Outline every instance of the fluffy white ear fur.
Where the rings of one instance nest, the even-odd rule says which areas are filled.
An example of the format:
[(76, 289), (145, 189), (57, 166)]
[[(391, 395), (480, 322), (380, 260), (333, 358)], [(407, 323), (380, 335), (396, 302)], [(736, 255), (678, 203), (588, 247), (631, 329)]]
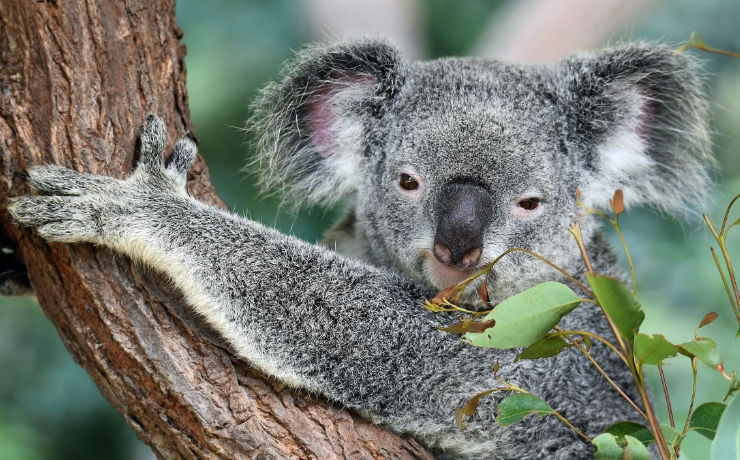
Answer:
[(367, 74), (350, 74), (325, 82), (312, 96), (306, 107), (306, 124), (310, 131), (311, 143), (302, 148), (307, 149), (315, 149), (314, 153), (323, 158), (327, 174), (333, 175), (333, 180), (315, 175), (315, 181), (310, 188), (313, 196), (308, 199), (330, 198), (336, 200), (352, 192), (361, 178), (361, 167), (365, 134), (365, 130), (362, 105), (373, 98), (379, 83), (375, 78)]
[(591, 152), (592, 161), (586, 177), (580, 184), (583, 200), (588, 207), (606, 209), (616, 189), (623, 189), (625, 205), (643, 204), (672, 215), (689, 216), (705, 210), (711, 185), (710, 173), (715, 165), (708, 133), (708, 109), (698, 74), (696, 61), (689, 56), (674, 53), (666, 48), (648, 49), (638, 47), (632, 51), (628, 48), (613, 52), (619, 59), (612, 60), (611, 67), (590, 81), (605, 82), (587, 114), (593, 125), (605, 134)]
[(656, 168), (656, 161), (649, 156), (650, 136), (653, 132), (651, 124), (654, 120), (652, 112), (654, 106), (648, 96), (633, 88), (628, 91), (627, 97), (621, 96), (624, 103), (622, 115), (616, 126), (611, 128), (612, 134), (595, 148), (595, 171), (589, 174), (581, 191), (584, 205), (594, 208), (608, 208), (615, 189), (623, 189), (625, 206), (635, 203), (646, 202), (653, 202), (657, 204), (669, 198), (653, 186), (653, 175)]

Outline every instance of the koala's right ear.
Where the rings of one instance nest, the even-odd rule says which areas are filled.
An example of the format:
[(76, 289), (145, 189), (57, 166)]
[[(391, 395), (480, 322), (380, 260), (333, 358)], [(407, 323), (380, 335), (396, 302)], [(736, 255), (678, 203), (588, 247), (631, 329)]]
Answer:
[(362, 173), (360, 168), (367, 150), (367, 128), (384, 110), (403, 82), (401, 59), (397, 50), (383, 40), (366, 39), (334, 45), (314, 45), (299, 52), (295, 58), (284, 66), (281, 81), (267, 85), (253, 105), (253, 115), (248, 125), (258, 137), (258, 150), (256, 160), (262, 173), (261, 180), (264, 186), (290, 192), (297, 204), (306, 201), (333, 202), (354, 191)]

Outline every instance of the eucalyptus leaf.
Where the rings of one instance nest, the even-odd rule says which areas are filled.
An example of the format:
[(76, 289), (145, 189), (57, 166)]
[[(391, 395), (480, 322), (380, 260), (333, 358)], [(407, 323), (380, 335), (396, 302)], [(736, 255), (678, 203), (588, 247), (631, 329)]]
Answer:
[(543, 400), (533, 395), (526, 393), (519, 393), (508, 397), (501, 402), (498, 406), (499, 415), (496, 419), (499, 424), (503, 426), (517, 423), (523, 419), (528, 414), (533, 413), (541, 417), (551, 414), (555, 411)]
[(662, 335), (658, 334), (651, 336), (644, 334), (638, 334), (635, 338), (635, 354), (638, 361), (641, 365), (644, 364), (657, 365), (661, 364), (664, 359), (671, 357), (676, 356), (677, 352), (676, 346), (672, 344)]
[(495, 320), (495, 326), (482, 333), (467, 333), (466, 337), (474, 346), (496, 348), (511, 348), (528, 346), (541, 338), (557, 324), (563, 316), (570, 312), (581, 302), (581, 298), (567, 286), (561, 283), (553, 282), (544, 282), (504, 300), (485, 317), (484, 321)]
[(711, 339), (707, 337), (698, 337), (697, 339), (677, 345), (678, 350), (683, 354), (690, 357), (695, 357), (711, 368), (718, 370), (717, 366), (721, 364), (722, 362), (721, 356), (713, 349), (716, 348), (716, 343)]
[(650, 460), (650, 454), (645, 445), (637, 439), (628, 435), (624, 436), (625, 443), (621, 446), (616, 436), (610, 433), (603, 433), (592, 440), (592, 442), (596, 447), (594, 460)]
[(613, 278), (603, 275), (589, 275), (587, 277), (589, 284), (597, 300), (607, 315), (615, 325), (619, 333), (630, 346), (633, 342), (635, 330), (639, 328), (645, 316), (640, 304), (631, 291), (621, 282)]
[(618, 422), (609, 427), (605, 432), (615, 435), (618, 439), (628, 435), (633, 437), (641, 441), (646, 447), (655, 440), (651, 431), (643, 425), (635, 422), (625, 421), (622, 422)]
[(677, 431), (670, 425), (666, 423), (662, 423), (660, 426), (663, 436), (668, 445), (672, 448), (686, 436)]
[(731, 402), (726, 408), (721, 418), (713, 441), (711, 447), (711, 458), (714, 460), (737, 460), (740, 456), (740, 416), (740, 398), (736, 397)]
[(689, 427), (694, 429), (698, 433), (707, 438), (713, 440), (722, 415), (726, 408), (725, 404), (718, 402), (707, 402), (697, 407), (692, 414), (689, 424)]
[(551, 357), (557, 355), (568, 345), (562, 337), (563, 336), (555, 336), (553, 337), (545, 337), (537, 341), (521, 352), (514, 360), (515, 362), (521, 359), (534, 359)]

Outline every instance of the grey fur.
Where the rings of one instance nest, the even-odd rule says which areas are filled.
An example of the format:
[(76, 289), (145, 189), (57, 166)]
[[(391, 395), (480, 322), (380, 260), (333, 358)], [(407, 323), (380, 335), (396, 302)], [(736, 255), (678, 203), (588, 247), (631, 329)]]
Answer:
[[(619, 46), (547, 66), (521, 66), (471, 58), (414, 63), (403, 62), (394, 48), (382, 41), (365, 40), (337, 45), (309, 47), (285, 67), (282, 80), (265, 88), (249, 125), (259, 131), (264, 182), (294, 190), (296, 200), (328, 201), (338, 191), (352, 202), (348, 214), (326, 243), (371, 262), (366, 263), (293, 238), (198, 202), (184, 193), (185, 173), (196, 153), (192, 141), (180, 141), (167, 168), (162, 163), (165, 130), (158, 119), (150, 118), (140, 132), (142, 156), (137, 169), (124, 181), (78, 173), (54, 166), (33, 167), (28, 181), (44, 195), (11, 199), (10, 213), (19, 223), (35, 227), (42, 236), (54, 241), (98, 243), (135, 258), (168, 275), (198, 312), (216, 328), (243, 358), (290, 385), (323, 395), (399, 432), (411, 434), (446, 458), (588, 458), (594, 450), (554, 417), (529, 417), (519, 424), (502, 428), (495, 421), (495, 407), (505, 394), (484, 397), (470, 427), (463, 431), (454, 427), (453, 410), (480, 391), (496, 386), (491, 367), (499, 359), (501, 377), (543, 398), (585, 432), (594, 436), (616, 421), (636, 418), (633, 411), (577, 351), (567, 350), (553, 359), (512, 362), (517, 350), (485, 350), (468, 346), (434, 327), (457, 321), (453, 315), (429, 313), (420, 304), (445, 285), (430, 267), (438, 194), (445, 184), (462, 178), (486, 189), (495, 204), (484, 238), (481, 265), (512, 246), (534, 250), (575, 274), (584, 270), (567, 228), (575, 218), (575, 188), (591, 191), (588, 202), (603, 206), (617, 186), (625, 189), (627, 200), (677, 212), (703, 196), (708, 185), (705, 169), (711, 162), (707, 146), (705, 105), (692, 58), (663, 47), (643, 44)], [(495, 302), (544, 280), (561, 279), (550, 267), (515, 253), (495, 267), (488, 287)], [(614, 257), (594, 221), (587, 217), (581, 222), (596, 270), (619, 277)], [(584, 304), (563, 320), (562, 326), (612, 336), (595, 307)], [(628, 393), (635, 397), (627, 368), (606, 348), (594, 343), (593, 356)], [(398, 174), (409, 169), (422, 183), (417, 194), (405, 194), (398, 186)], [(516, 199), (539, 196), (541, 205), (530, 215), (516, 209)]]

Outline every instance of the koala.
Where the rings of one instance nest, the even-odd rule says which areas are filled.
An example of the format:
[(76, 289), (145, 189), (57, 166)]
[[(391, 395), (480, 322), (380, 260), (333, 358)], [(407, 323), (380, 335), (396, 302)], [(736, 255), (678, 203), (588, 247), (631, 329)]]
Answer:
[[(181, 289), (190, 305), (248, 362), (292, 387), (323, 396), (397, 432), (412, 435), (442, 458), (590, 458), (594, 448), (554, 417), (529, 417), (511, 427), (496, 424), (496, 405), (508, 394), (497, 392), (483, 399), (465, 431), (454, 426), (454, 410), (479, 392), (497, 386), (492, 367), (500, 361), (499, 377), (544, 399), (583, 432), (594, 437), (616, 421), (637, 419), (636, 413), (577, 350), (568, 349), (552, 359), (512, 361), (519, 351), (474, 348), (435, 327), (460, 321), (453, 313), (433, 313), (422, 308), (425, 298), (476, 273), (505, 250), (516, 247), (535, 251), (579, 278), (586, 271), (568, 228), (577, 218), (576, 189), (589, 207), (605, 208), (615, 189), (622, 188), (627, 204), (644, 204), (679, 215), (704, 199), (711, 159), (706, 124), (707, 107), (695, 59), (661, 45), (640, 43), (613, 46), (597, 52), (573, 55), (553, 65), (518, 65), (477, 58), (449, 58), (425, 62), (407, 62), (388, 41), (366, 38), (337, 44), (308, 46), (286, 65), (279, 80), (263, 88), (248, 126), (259, 135), (257, 166), (264, 186), (280, 189), (296, 204), (347, 202), (347, 212), (321, 245), (312, 245), (198, 201), (185, 192), (186, 175), (197, 149), (188, 136), (176, 143), (169, 163), (164, 165), (165, 129), (160, 119), (151, 116), (140, 130), (140, 161), (126, 180), (81, 173), (50, 164), (28, 170), (28, 182), (39, 194), (10, 199), (9, 212), (17, 223), (32, 227), (48, 241), (100, 244), (164, 273)], [(560, 273), (524, 253), (512, 253), (493, 267), (486, 286), (492, 303), (547, 280), (567, 281)], [(592, 216), (579, 219), (593, 265), (600, 273), (621, 276), (615, 257)], [(638, 401), (628, 368), (608, 349), (595, 342), (590, 349), (595, 359), (627, 394)], [(561, 326), (614, 337), (597, 307), (584, 303), (561, 321)]]

